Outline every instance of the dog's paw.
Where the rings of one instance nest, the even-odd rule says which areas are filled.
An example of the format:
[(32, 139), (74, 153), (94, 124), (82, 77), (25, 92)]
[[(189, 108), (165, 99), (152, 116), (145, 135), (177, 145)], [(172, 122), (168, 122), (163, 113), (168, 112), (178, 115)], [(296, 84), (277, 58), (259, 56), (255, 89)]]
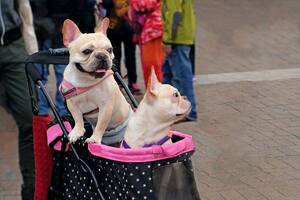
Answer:
[(83, 129), (84, 130), (73, 129), (69, 134), (68, 136), (70, 144), (71, 143), (75, 143), (80, 137), (84, 135), (85, 130)]
[(85, 142), (88, 143), (95, 143), (100, 144), (101, 142), (101, 137), (97, 137), (92, 135), (89, 139), (88, 137)]

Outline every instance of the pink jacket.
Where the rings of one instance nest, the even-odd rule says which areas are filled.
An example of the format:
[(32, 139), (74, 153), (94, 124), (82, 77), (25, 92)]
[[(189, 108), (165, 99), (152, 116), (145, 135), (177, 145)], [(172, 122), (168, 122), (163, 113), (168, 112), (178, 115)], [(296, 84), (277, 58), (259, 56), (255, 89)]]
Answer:
[(163, 32), (163, 28), (161, 10), (161, 4), (160, 0), (130, 0), (130, 4), (131, 8), (132, 9), (137, 12), (144, 13), (145, 15), (145, 20), (143, 28), (141, 34), (139, 43), (143, 44), (157, 38), (162, 37)]

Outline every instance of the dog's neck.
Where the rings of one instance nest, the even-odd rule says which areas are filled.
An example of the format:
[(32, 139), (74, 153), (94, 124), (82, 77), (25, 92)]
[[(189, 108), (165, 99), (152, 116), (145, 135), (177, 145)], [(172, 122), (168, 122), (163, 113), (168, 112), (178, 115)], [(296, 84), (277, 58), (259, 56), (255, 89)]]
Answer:
[[(133, 148), (142, 147), (146, 145), (153, 144), (157, 143), (167, 135), (170, 129), (172, 122), (168, 122), (162, 123), (157, 117), (153, 116), (153, 110), (151, 110), (152, 106), (141, 106), (143, 107), (139, 107), (133, 115), (130, 121), (125, 132), (124, 139), (129, 146), (129, 147)], [(151, 116), (148, 114), (152, 114)], [(139, 104), (142, 105), (143, 103)], [(159, 116), (159, 113), (155, 113), (158, 114)], [(139, 117), (142, 116), (144, 117)]]

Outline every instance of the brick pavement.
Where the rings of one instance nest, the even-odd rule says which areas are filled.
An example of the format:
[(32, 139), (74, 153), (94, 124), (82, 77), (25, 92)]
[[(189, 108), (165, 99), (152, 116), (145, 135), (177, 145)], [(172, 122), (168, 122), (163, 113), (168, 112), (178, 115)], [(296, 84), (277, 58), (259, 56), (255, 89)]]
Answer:
[(284, 1), (280, 0), (205, 0), (195, 0), (196, 4), (196, 8), (198, 31), (197, 43), (198, 61), (198, 73), (203, 74), (246, 71), (251, 71), (265, 69), (277, 69), (298, 67), (300, 60), (299, 54), (300, 46), (299, 42), (300, 36), (299, 20), (300, 10), (299, 1), (295, 0), (288, 0)]
[[(177, 130), (192, 134), (197, 145), (197, 150), (193, 157), (194, 167), (200, 193), (204, 200), (300, 200), (300, 105), (298, 101), (300, 94), (298, 87), (300, 79), (286, 79), (273, 81), (251, 82), (247, 81), (204, 85), (196, 85), (199, 117), (198, 123), (187, 123), (174, 126)], [(298, 68), (300, 62), (299, 49), (300, 31), (298, 21), (300, 17), (300, 2), (295, 0), (284, 1), (280, 0), (238, 0), (195, 0), (195, 6), (197, 11), (198, 25), (197, 50), (197, 74), (214, 74), (219, 73)], [(17, 135), (14, 123), (4, 123), (5, 118), (10, 117), (3, 109), (0, 109), (0, 130), (1, 134), (0, 147), (0, 200), (20, 200), (19, 193), (20, 176), (18, 169), (16, 142)]]
[(193, 134), (195, 140), (198, 146), (198, 150), (193, 158), (199, 189), (204, 199), (213, 200), (221, 199), (226, 200), (252, 199), (275, 200), (295, 200), (300, 199), (300, 139), (299, 135), (300, 125), (299, 121), (300, 107), (298, 100), (300, 96), (298, 89), (300, 79), (268, 82), (248, 82), (226, 83), (211, 85), (197, 86), (197, 93), (200, 118), (199, 122), (176, 125), (176, 129)]

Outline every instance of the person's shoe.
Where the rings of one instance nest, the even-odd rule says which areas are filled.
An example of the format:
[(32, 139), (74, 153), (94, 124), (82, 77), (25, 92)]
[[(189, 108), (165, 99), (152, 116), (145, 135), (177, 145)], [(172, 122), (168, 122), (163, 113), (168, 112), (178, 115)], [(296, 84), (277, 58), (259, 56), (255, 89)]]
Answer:
[(134, 83), (131, 85), (129, 85), (129, 88), (133, 95), (141, 95), (142, 94), (141, 91), (140, 87), (138, 83)]

